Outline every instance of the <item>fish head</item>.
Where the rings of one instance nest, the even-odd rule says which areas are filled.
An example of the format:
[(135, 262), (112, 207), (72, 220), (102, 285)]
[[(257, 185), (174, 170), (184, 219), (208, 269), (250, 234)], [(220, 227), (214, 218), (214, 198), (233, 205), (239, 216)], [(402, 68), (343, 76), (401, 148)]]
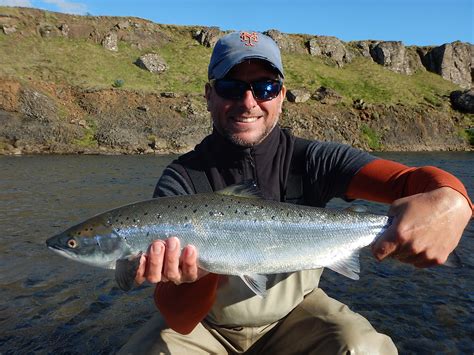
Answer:
[(129, 253), (129, 248), (125, 240), (102, 218), (93, 218), (84, 222), (74, 226), (50, 238), (46, 241), (47, 247), (53, 251), (67, 258), (83, 263), (99, 267), (111, 269), (115, 268), (115, 264), (116, 260), (121, 258)]

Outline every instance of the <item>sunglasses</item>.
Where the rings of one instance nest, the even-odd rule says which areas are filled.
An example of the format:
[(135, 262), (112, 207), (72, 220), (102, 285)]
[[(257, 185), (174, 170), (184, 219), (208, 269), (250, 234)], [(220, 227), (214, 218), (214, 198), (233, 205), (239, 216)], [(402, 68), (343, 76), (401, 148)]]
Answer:
[(231, 79), (213, 79), (209, 81), (212, 88), (213, 87), (218, 95), (224, 99), (235, 100), (239, 100), (243, 98), (247, 90), (251, 90), (252, 93), (255, 99), (261, 101), (266, 101), (271, 100), (278, 96), (283, 86), (282, 81), (269, 79), (256, 81), (249, 83), (243, 81)]

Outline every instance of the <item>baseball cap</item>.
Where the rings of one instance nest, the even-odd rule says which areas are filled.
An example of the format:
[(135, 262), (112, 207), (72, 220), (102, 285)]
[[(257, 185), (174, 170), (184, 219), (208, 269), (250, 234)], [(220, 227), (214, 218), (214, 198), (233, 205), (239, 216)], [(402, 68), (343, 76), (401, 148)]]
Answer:
[(258, 32), (245, 32), (233, 32), (222, 37), (218, 40), (213, 50), (208, 69), (208, 79), (221, 79), (236, 65), (248, 59), (262, 59), (269, 63), (284, 77), (283, 67), (279, 48), (275, 42), (270, 37)]

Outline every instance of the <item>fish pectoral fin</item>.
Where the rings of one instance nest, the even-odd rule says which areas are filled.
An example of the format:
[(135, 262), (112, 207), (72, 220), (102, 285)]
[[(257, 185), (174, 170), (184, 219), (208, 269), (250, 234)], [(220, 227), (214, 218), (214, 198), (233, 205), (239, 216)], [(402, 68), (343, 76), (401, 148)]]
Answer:
[(262, 297), (262, 298), (266, 296), (267, 289), (266, 286), (267, 280), (267, 276), (260, 274), (252, 274), (250, 275), (242, 275), (240, 276), (246, 285), (258, 296)]
[(140, 262), (142, 251), (138, 255), (130, 255), (116, 261), (115, 270), (115, 278), (119, 288), (125, 291), (129, 291), (133, 286), (136, 275)]
[(355, 251), (350, 255), (346, 258), (337, 261), (332, 264), (325, 266), (332, 270), (354, 280), (359, 280), (360, 265), (359, 260), (359, 252)]

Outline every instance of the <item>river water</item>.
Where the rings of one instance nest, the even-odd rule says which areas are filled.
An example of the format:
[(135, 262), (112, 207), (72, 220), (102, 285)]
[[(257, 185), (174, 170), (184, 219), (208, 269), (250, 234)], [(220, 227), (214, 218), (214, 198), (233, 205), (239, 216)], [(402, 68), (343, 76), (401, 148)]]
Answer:
[[(101, 354), (114, 353), (153, 314), (152, 287), (145, 285), (125, 294), (117, 288), (111, 271), (91, 267), (70, 261), (54, 254), (45, 247), (45, 239), (88, 217), (108, 209), (150, 197), (157, 179), (172, 156), (22, 156), (0, 158), (0, 354), (36, 353)], [(390, 335), (402, 354), (472, 354), (474, 350), (474, 225), (471, 221), (458, 248), (458, 253), (464, 264), (463, 268), (439, 267), (421, 270), (393, 261), (378, 263), (371, 256), (369, 250), (364, 250), (361, 259), (361, 280), (352, 281), (329, 270), (325, 271), (321, 284), (328, 294), (346, 303), (354, 310), (364, 315), (380, 331)], [(435, 165), (451, 172), (460, 178), (467, 187), (471, 197), (474, 196), (474, 153), (383, 153), (382, 157), (399, 161), (411, 165)], [(384, 205), (363, 203), (373, 212), (383, 213), (388, 209)], [(341, 201), (334, 201), (331, 206), (342, 207), (347, 205)]]

